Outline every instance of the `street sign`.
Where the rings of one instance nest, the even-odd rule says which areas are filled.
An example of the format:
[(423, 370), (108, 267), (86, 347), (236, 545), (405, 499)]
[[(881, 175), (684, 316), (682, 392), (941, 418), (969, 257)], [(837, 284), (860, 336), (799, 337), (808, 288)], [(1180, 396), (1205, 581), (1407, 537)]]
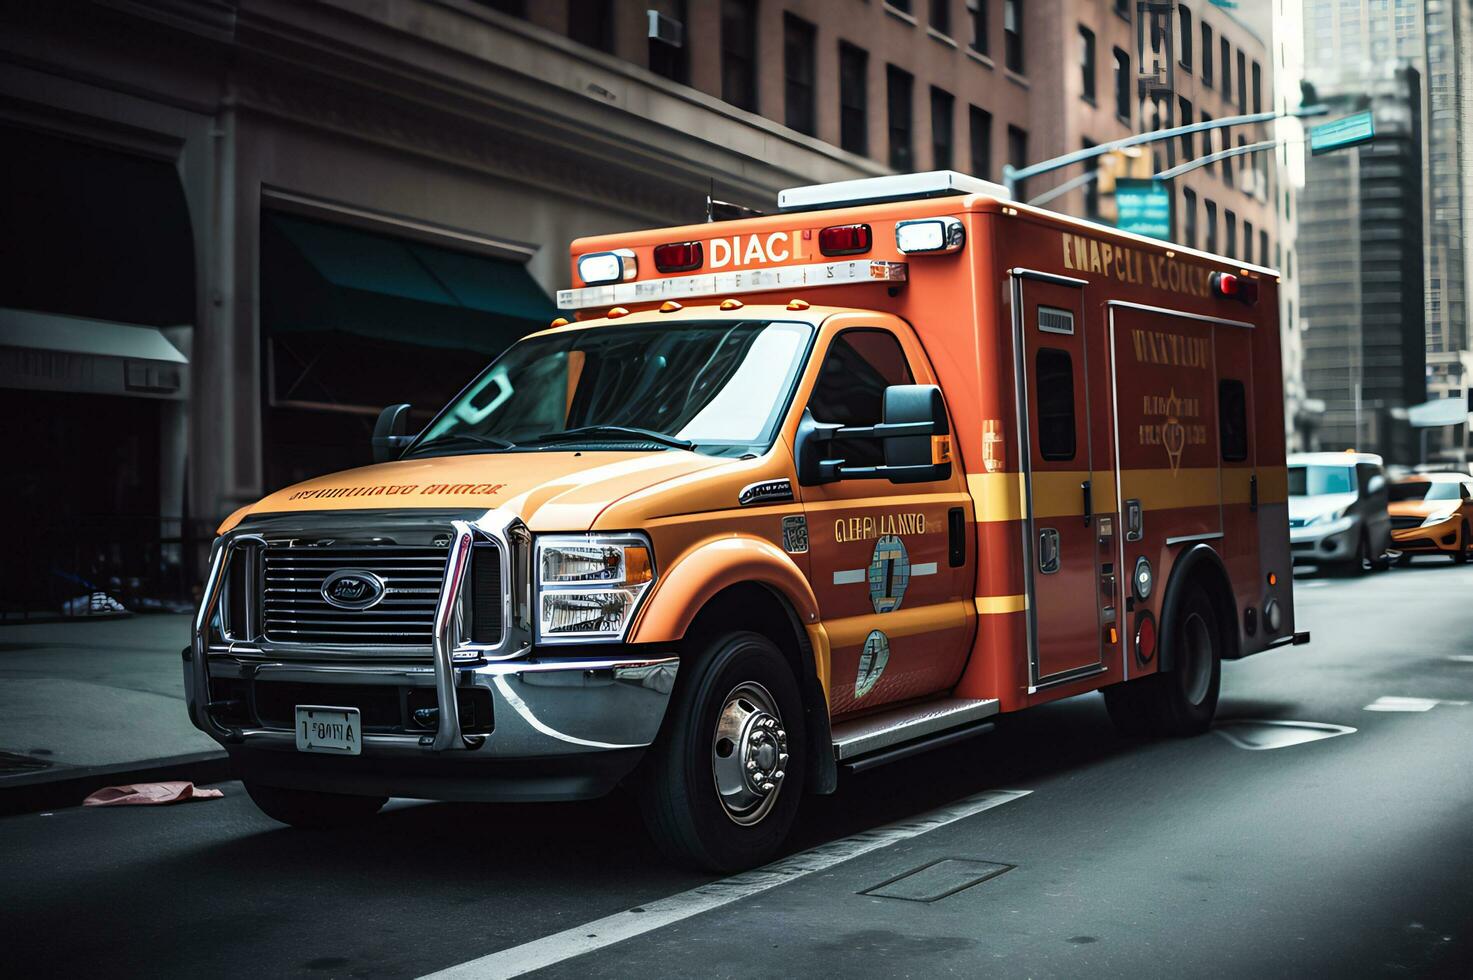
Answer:
[(1171, 235), (1171, 196), (1170, 189), (1166, 182), (1154, 179), (1118, 178), (1115, 185), (1115, 201), (1117, 212), (1117, 227), (1121, 230), (1169, 241)]
[(1372, 113), (1368, 111), (1363, 111), (1326, 123), (1309, 128), (1310, 154), (1315, 155), (1371, 141), (1374, 137), (1374, 125)]

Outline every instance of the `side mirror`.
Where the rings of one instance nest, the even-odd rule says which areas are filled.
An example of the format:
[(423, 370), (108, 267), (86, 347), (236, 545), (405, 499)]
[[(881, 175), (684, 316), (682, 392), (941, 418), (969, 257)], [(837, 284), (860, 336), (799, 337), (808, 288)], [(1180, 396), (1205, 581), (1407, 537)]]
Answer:
[(380, 413), (376, 421), (371, 441), (374, 462), (386, 462), (397, 458), (402, 451), (413, 441), (415, 435), (407, 431), (411, 406), (405, 403), (386, 406)]
[[(949, 436), (949, 426), (940, 388), (929, 385), (900, 385), (886, 387), (883, 398), (883, 421), (875, 426), (850, 427), (816, 421), (806, 408), (797, 430), (796, 449), (799, 485), (813, 486), (845, 479), (887, 479), (894, 483), (919, 483), (947, 479), (951, 473), (950, 439), (935, 439)], [(834, 458), (833, 443), (835, 439), (855, 440), (860, 439), (879, 440), (883, 446), (885, 464), (878, 466), (848, 466), (842, 458)]]

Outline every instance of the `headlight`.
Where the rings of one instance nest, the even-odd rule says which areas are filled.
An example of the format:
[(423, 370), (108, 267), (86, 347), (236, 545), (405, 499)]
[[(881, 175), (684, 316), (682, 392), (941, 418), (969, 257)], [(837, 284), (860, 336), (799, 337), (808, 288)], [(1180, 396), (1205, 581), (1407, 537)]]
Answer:
[(1423, 522), (1421, 527), (1430, 527), (1452, 519), (1456, 515), (1456, 510), (1431, 514)]
[(650, 544), (642, 535), (624, 534), (616, 535), (553, 535), (537, 537), (535, 559), (539, 641), (548, 644), (622, 640), (639, 604), (654, 579), (654, 564)]

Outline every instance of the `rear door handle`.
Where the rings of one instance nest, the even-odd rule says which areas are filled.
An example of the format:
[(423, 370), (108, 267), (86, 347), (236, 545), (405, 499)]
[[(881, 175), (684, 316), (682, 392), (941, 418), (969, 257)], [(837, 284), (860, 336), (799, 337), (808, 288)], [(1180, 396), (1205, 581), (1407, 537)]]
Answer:
[(1091, 522), (1092, 518), (1092, 489), (1090, 480), (1086, 480), (1081, 483), (1081, 487), (1083, 499), (1083, 515), (1084, 523), (1087, 527)]
[(1038, 561), (1040, 574), (1053, 574), (1059, 570), (1060, 564), (1059, 531), (1053, 528), (1041, 528), (1039, 534), (1039, 544)]

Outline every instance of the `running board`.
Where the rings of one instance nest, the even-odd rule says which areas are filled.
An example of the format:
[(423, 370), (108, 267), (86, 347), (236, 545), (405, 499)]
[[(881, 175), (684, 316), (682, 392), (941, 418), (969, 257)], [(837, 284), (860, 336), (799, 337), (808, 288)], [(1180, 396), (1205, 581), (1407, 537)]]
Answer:
[(842, 762), (898, 745), (922, 739), (938, 733), (973, 725), (998, 713), (1000, 703), (995, 699), (942, 699), (894, 709), (851, 721), (834, 724), (832, 731), (835, 760)]

